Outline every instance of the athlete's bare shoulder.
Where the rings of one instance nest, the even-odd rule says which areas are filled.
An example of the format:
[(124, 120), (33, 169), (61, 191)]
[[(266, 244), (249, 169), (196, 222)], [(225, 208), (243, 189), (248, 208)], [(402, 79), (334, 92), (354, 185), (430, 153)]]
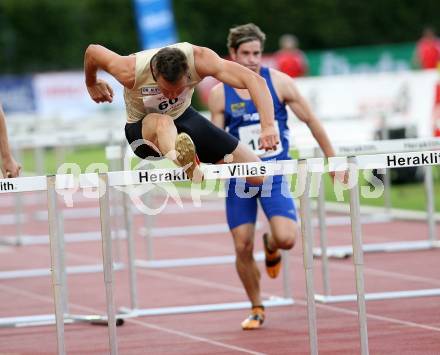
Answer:
[(203, 78), (207, 76), (215, 76), (222, 70), (222, 66), (223, 60), (212, 50), (206, 47), (197, 46), (193, 44), (194, 61), (196, 70), (200, 77)]
[(280, 85), (293, 84), (293, 80), (291, 77), (284, 73), (280, 71), (273, 68), (269, 68), (269, 70), (273, 84), (276, 86)]
[(270, 73), (273, 85), (277, 94), (281, 101), (288, 102), (296, 99), (297, 94), (297, 90), (294, 81), (291, 77), (284, 73), (276, 69), (270, 68)]

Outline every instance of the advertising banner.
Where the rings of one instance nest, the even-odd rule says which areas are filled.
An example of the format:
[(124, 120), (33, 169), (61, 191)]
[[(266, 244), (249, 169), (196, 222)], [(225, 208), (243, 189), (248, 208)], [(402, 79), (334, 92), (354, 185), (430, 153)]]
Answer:
[(172, 7), (171, 0), (134, 0), (135, 9), (138, 31), (142, 49), (158, 48), (177, 42), (177, 38), (175, 29), (174, 18)]
[(101, 113), (116, 110), (124, 110), (123, 95), (123, 86), (112, 77), (106, 73), (98, 73), (98, 77), (103, 79), (109, 83), (114, 92), (113, 103), (103, 103), (97, 104), (89, 96), (84, 80), (84, 74), (81, 70), (77, 72), (66, 72), (42, 74), (38, 74), (34, 76), (34, 82), (36, 106), (36, 112), (43, 118), (59, 117), (68, 119), (77, 117), (84, 118), (86, 114)]
[[(434, 69), (425, 71), (411, 71), (395, 73), (367, 74), (307, 78), (296, 78), (295, 82), (300, 92), (307, 100), (316, 116), (324, 123), (332, 141), (362, 141), (375, 139), (375, 134), (384, 126), (391, 129), (404, 128), (412, 131), (413, 136), (426, 137), (431, 137), (433, 133), (432, 124), (433, 104), (435, 100), (435, 90), (438, 79), (438, 74)], [(313, 140), (307, 128), (294, 120), (293, 136), (301, 142), (307, 141), (312, 142)]]
[(35, 104), (35, 100), (31, 76), (2, 76), (0, 79), (0, 101), (6, 114), (13, 113), (31, 113), (35, 112), (36, 105)]

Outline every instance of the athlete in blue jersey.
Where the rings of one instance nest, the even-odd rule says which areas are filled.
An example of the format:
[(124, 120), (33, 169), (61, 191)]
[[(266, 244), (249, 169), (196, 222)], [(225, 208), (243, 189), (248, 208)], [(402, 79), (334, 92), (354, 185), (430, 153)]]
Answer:
[[(230, 29), (227, 43), (232, 60), (260, 74), (267, 82), (273, 101), (276, 120), (281, 142), (275, 150), (266, 152), (259, 149), (258, 138), (262, 123), (259, 118), (258, 112), (247, 90), (235, 89), (228, 85), (220, 83), (210, 92), (209, 107), (213, 123), (224, 129), (254, 150), (262, 160), (289, 159), (289, 136), (286, 106), (289, 106), (300, 120), (306, 123), (326, 156), (333, 156), (334, 152), (329, 140), (321, 124), (298, 91), (292, 78), (282, 72), (260, 66), (265, 39), (265, 35), (255, 24), (247, 24)], [(267, 179), (263, 185), (258, 187), (250, 185), (241, 180), (230, 180), (226, 201), (227, 221), (233, 237), (236, 255), (236, 268), (252, 305), (251, 315), (241, 323), (243, 329), (255, 329), (260, 327), (265, 319), (260, 290), (260, 272), (253, 257), (254, 237), (257, 212), (257, 200), (259, 200), (270, 225), (270, 232), (263, 235), (267, 273), (272, 278), (277, 277), (281, 264), (281, 249), (289, 250), (294, 246), (298, 231), (296, 212), (294, 202), (286, 178), (282, 176), (276, 176), (271, 179)]]

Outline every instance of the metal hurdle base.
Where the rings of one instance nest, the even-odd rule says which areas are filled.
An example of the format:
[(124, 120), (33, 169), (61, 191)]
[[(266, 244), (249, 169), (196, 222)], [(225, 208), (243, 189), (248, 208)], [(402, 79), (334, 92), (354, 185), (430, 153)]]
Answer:
[[(412, 290), (404, 291), (385, 292), (373, 293), (365, 293), (365, 299), (371, 301), (377, 300), (398, 299), (408, 298), (427, 297), (440, 296), (440, 289), (439, 288), (435, 289)], [(352, 302), (357, 300), (357, 294), (333, 295), (327, 295), (315, 294), (315, 301), (323, 303), (331, 303)]]
[[(409, 251), (428, 250), (436, 248), (440, 248), (440, 241), (433, 241), (425, 240), (423, 241), (395, 242), (381, 243), (377, 243), (365, 244), (361, 247), (364, 253), (382, 252), (394, 252)], [(345, 246), (331, 247), (327, 248), (327, 256), (334, 258), (347, 258), (353, 255), (353, 250), (351, 245), (347, 245)], [(314, 256), (318, 257), (322, 256), (322, 248), (314, 248), (313, 251)]]
[[(154, 268), (158, 269), (162, 268), (181, 267), (191, 266), (210, 265), (217, 265), (234, 263), (236, 259), (236, 255), (226, 255), (222, 256), (217, 256), (205, 257), (191, 258), (173, 259), (151, 260), (136, 260), (135, 263), (136, 266), (142, 268)], [(265, 259), (264, 252), (260, 252), (254, 255), (255, 261), (262, 261)]]
[[(145, 309), (132, 309), (124, 307), (118, 309), (120, 313), (125, 314), (130, 318), (133, 317), (147, 316), (166, 315), (178, 314), (197, 313), (229, 310), (250, 309), (252, 304), (249, 302), (230, 302), (232, 303), (209, 304), (188, 306), (164, 307)], [(265, 307), (273, 307), (293, 305), (295, 303), (293, 298), (285, 298), (273, 296), (269, 299), (262, 302)]]
[[(0, 318), (0, 328), (15, 328), (37, 326), (41, 326), (52, 325), (56, 324), (55, 314), (49, 314), (47, 315), (24, 316), (18, 317), (12, 317)], [(94, 325), (108, 325), (108, 320), (107, 316), (93, 315), (80, 315), (64, 314), (64, 324), (84, 323), (88, 323)], [(116, 326), (120, 326), (124, 324), (124, 316), (116, 318)]]

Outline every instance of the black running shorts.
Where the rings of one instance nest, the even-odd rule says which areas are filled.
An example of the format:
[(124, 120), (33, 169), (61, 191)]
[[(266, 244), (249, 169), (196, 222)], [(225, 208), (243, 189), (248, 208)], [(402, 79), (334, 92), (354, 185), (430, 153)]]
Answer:
[[(175, 125), (178, 133), (185, 132), (191, 137), (195, 145), (197, 154), (201, 162), (214, 164), (223, 159), (225, 155), (232, 153), (236, 148), (239, 142), (236, 138), (216, 126), (191, 107), (188, 107), (181, 116), (174, 120)], [(135, 123), (127, 123), (125, 126), (125, 133), (127, 140), (130, 144), (135, 141), (142, 139), (142, 119)], [(145, 143), (135, 149), (135, 154), (142, 159), (146, 159), (150, 157), (161, 157), (159, 153)]]

